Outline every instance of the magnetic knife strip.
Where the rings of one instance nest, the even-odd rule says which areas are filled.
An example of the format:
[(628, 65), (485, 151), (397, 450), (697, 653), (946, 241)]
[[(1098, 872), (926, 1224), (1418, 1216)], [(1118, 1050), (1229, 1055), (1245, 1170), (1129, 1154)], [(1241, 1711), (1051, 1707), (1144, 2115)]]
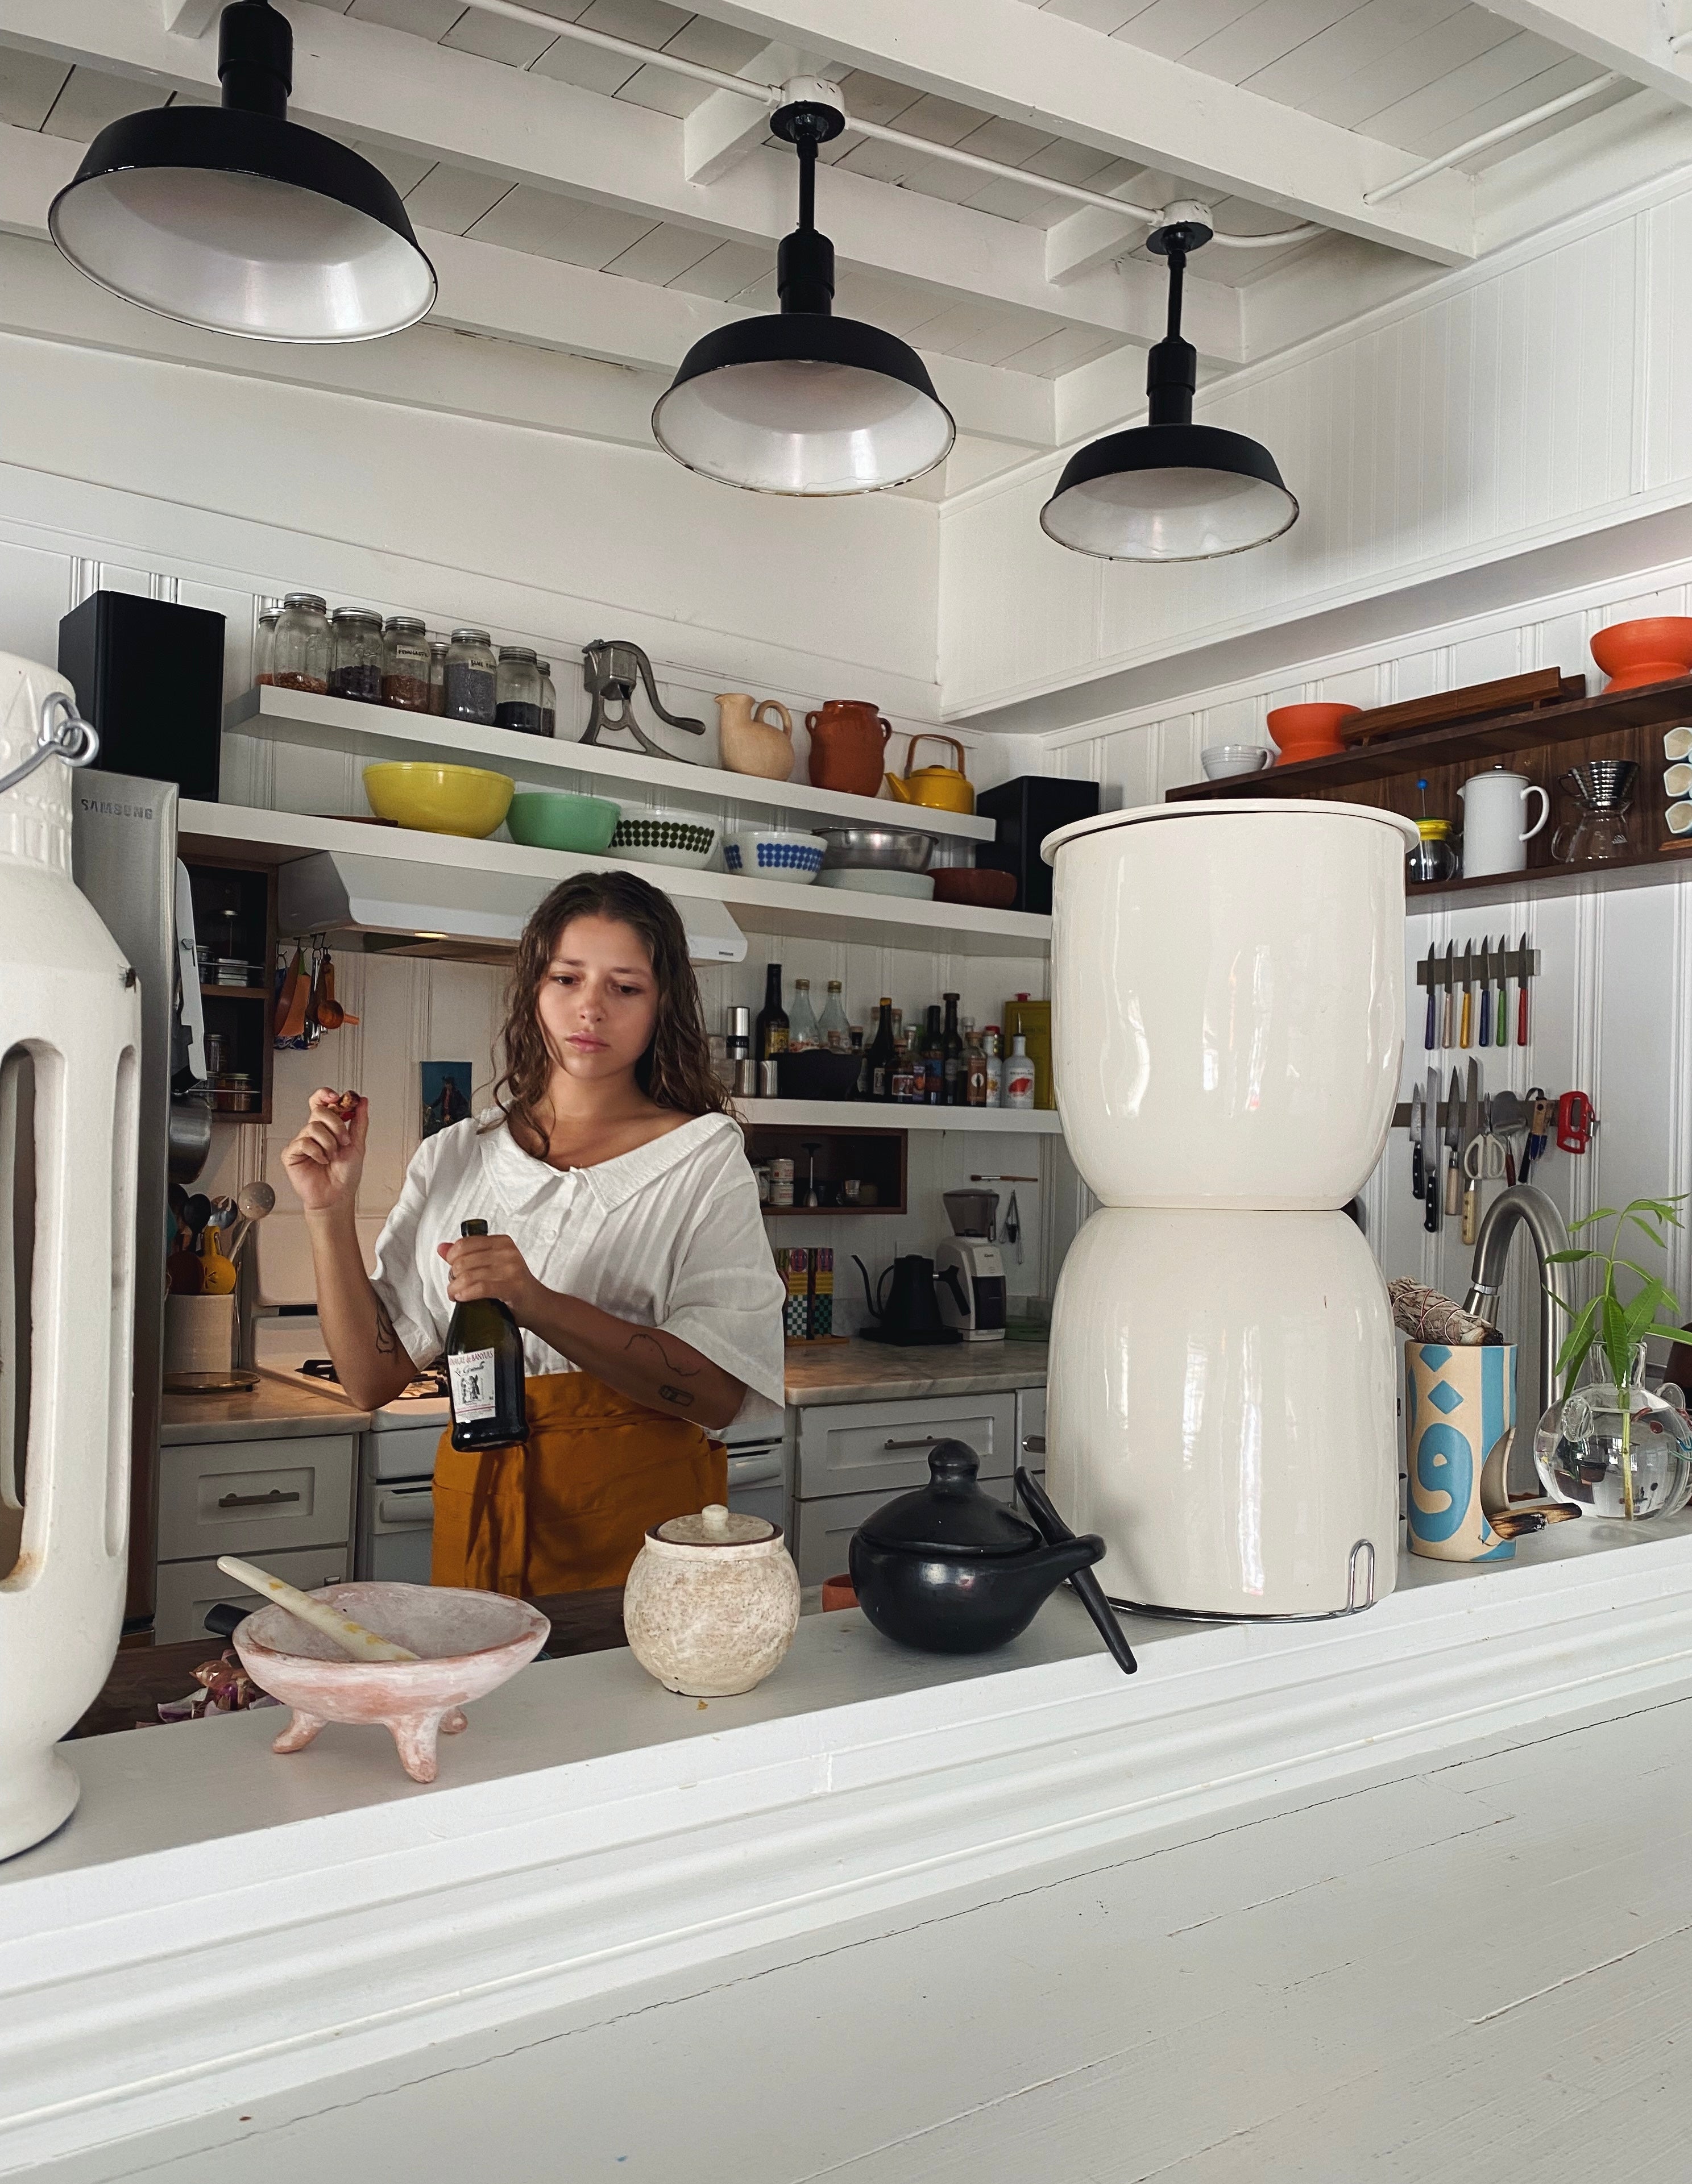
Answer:
[[(1508, 981), (1519, 983), (1540, 974), (1541, 950), (1517, 946), (1514, 948), (1472, 950), (1469, 958), (1471, 985), (1499, 985)], [(1462, 987), (1465, 957), (1460, 949), (1454, 956), (1424, 956), (1416, 965), (1416, 984), (1446, 991)]]

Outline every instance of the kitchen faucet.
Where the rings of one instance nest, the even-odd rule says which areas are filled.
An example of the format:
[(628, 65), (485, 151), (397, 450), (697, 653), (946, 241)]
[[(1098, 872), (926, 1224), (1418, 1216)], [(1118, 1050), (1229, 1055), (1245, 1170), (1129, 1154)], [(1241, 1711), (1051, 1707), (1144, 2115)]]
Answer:
[(1536, 1422), (1555, 1400), (1555, 1367), (1559, 1346), (1557, 1314), (1561, 1309), (1546, 1283), (1551, 1255), (1570, 1248), (1570, 1236), (1560, 1210), (1546, 1193), (1532, 1184), (1522, 1184), (1505, 1190), (1486, 1211), (1478, 1228), (1469, 1287), (1463, 1302), (1466, 1312), (1492, 1322), (1495, 1314), (1511, 1248), (1518, 1228), (1525, 1228), (1536, 1254), (1541, 1294), (1538, 1401), (1533, 1418)]

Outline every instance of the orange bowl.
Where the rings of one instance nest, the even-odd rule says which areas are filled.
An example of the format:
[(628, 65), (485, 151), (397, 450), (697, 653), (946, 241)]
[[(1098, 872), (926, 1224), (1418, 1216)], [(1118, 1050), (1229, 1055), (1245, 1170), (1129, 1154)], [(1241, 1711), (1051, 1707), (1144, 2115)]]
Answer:
[(1340, 732), (1344, 723), (1359, 716), (1362, 709), (1354, 705), (1325, 702), (1309, 702), (1271, 709), (1267, 715), (1267, 727), (1279, 751), (1278, 764), (1293, 763), (1306, 759), (1340, 753), (1345, 747)]
[(1009, 908), (1014, 902), (1018, 883), (1014, 873), (986, 868), (952, 867), (933, 872), (935, 901), (955, 905), (995, 909)]
[(1589, 647), (1595, 662), (1607, 677), (1609, 689), (1623, 689), (1682, 677), (1692, 671), (1692, 618), (1665, 616), (1643, 618), (1608, 627), (1595, 634)]

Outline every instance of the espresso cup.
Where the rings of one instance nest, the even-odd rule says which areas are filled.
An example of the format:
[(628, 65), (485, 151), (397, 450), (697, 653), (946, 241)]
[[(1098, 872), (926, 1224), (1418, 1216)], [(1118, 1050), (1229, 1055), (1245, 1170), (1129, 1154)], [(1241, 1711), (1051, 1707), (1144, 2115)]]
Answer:
[(1680, 837), (1692, 832), (1692, 801), (1683, 800), (1671, 805), (1666, 812), (1666, 823), (1671, 834)]
[(1692, 792), (1692, 764), (1683, 762), (1669, 766), (1664, 774), (1664, 785), (1667, 796), (1672, 800), (1684, 797)]
[(1666, 731), (1663, 737), (1664, 757), (1672, 762), (1692, 758), (1692, 727), (1673, 727)]

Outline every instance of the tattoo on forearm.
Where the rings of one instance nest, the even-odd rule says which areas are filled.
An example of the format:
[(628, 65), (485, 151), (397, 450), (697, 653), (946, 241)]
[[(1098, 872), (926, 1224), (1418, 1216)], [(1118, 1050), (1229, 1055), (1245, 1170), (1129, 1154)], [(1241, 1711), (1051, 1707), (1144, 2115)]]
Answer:
[(379, 1296), (375, 1301), (376, 1325), (375, 1329), (375, 1346), (378, 1355), (388, 1356), (397, 1355), (399, 1346), (396, 1330)]
[(656, 1333), (641, 1330), (632, 1334), (625, 1346), (628, 1351), (635, 1351), (638, 1346), (650, 1343), (656, 1349), (659, 1368), (681, 1378), (694, 1378), (704, 1369), (704, 1361), (685, 1362), (683, 1356), (673, 1355), (662, 1336)]
[(691, 1407), (695, 1399), (691, 1393), (668, 1384), (662, 1384), (659, 1389), (658, 1392), (662, 1399), (675, 1407)]

